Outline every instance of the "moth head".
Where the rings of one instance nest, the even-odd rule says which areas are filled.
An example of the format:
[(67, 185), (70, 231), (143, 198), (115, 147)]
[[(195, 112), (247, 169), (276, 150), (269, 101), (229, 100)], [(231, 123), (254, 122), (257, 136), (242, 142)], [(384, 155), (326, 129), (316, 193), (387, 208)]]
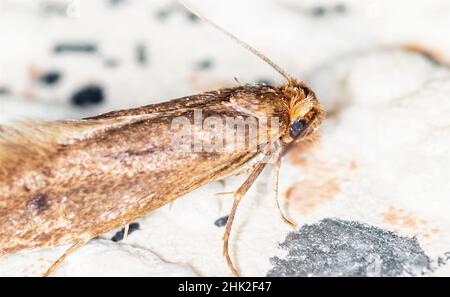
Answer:
[(288, 103), (289, 119), (289, 127), (282, 139), (283, 143), (290, 143), (300, 141), (306, 137), (314, 133), (324, 116), (324, 112), (321, 108), (316, 96), (315, 93), (303, 84), (296, 81), (290, 81), (282, 87), (283, 93)]

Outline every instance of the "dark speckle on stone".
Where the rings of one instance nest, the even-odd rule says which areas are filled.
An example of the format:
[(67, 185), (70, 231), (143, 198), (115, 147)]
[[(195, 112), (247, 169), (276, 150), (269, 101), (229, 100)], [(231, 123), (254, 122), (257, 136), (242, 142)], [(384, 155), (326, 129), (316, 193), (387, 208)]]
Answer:
[(6, 87), (4, 87), (0, 86), (0, 95), (6, 95), (10, 94), (10, 90)]
[(186, 12), (187, 14), (188, 21), (189, 19), (191, 22), (195, 22), (199, 21), (199, 18), (194, 14), (190, 12)]
[(436, 263), (434, 263), (438, 266), (436, 267), (440, 267), (445, 265), (449, 262), (450, 258), (450, 252), (445, 252), (443, 256), (437, 258)]
[(97, 51), (97, 47), (95, 44), (83, 43), (65, 43), (63, 44), (59, 44), (55, 45), (53, 51), (57, 54), (68, 53), (72, 52), (73, 53), (82, 53), (89, 54), (96, 53)]
[(147, 64), (147, 47), (142, 43), (141, 43), (136, 46), (136, 59), (138, 63), (144, 66)]
[(170, 10), (166, 9), (162, 9), (160, 10), (156, 13), (156, 17), (160, 20), (162, 21), (166, 20), (169, 16), (171, 12)]
[(314, 7), (311, 11), (312, 15), (317, 17), (321, 17), (325, 15), (327, 11), (326, 10), (325, 8), (321, 6), (316, 6), (318, 7)]
[(63, 3), (50, 2), (48, 1), (41, 4), (40, 8), (42, 12), (43, 13), (48, 16), (54, 15), (57, 16), (66, 16), (67, 14), (67, 4)]
[(113, 6), (125, 3), (127, 1), (125, 0), (109, 0), (109, 3)]
[(335, 11), (339, 13), (345, 13), (347, 10), (347, 6), (345, 4), (341, 3), (337, 4), (335, 7)]
[(212, 68), (213, 64), (213, 61), (210, 59), (203, 59), (196, 64), (196, 68), (200, 70), (206, 70)]
[(82, 88), (74, 93), (71, 99), (72, 104), (76, 105), (77, 106), (83, 107), (100, 104), (104, 101), (104, 96), (103, 89), (100, 87), (95, 85), (91, 85)]
[(104, 60), (104, 65), (108, 68), (115, 68), (119, 65), (119, 61), (116, 59), (112, 58), (108, 58)]
[(164, 21), (168, 19), (173, 12), (180, 12), (184, 14), (189, 21), (193, 22), (197, 22), (199, 19), (197, 16), (184, 8), (178, 5), (174, 6), (172, 5), (160, 10), (156, 13), (156, 17), (161, 21)]
[(214, 223), (217, 227), (221, 227), (225, 226), (228, 220), (228, 215), (223, 217), (222, 217), (216, 220)]
[(270, 258), (274, 268), (268, 271), (267, 276), (402, 276), (412, 276), (421, 275), (430, 270), (430, 260), (418, 243), (417, 238), (402, 237), (394, 233), (358, 222), (333, 219), (325, 219), (316, 224), (302, 226), (298, 231), (289, 233), (280, 247), (289, 252), (285, 259), (277, 257)]
[(29, 207), (34, 211), (38, 212), (39, 213), (48, 209), (49, 208), (48, 201), (48, 196), (45, 194), (37, 194), (33, 196), (32, 196), (28, 202)]
[[(116, 232), (116, 234), (110, 239), (114, 242), (117, 242), (123, 240), (125, 232), (125, 228), (122, 228), (120, 231)], [(129, 227), (128, 234), (129, 235), (134, 232), (134, 231), (139, 230), (140, 226), (139, 223), (132, 223), (128, 225), (130, 226)]]
[(59, 72), (55, 71), (51, 71), (43, 74), (39, 77), (39, 81), (44, 84), (47, 85), (52, 85), (57, 84), (61, 77), (61, 75)]

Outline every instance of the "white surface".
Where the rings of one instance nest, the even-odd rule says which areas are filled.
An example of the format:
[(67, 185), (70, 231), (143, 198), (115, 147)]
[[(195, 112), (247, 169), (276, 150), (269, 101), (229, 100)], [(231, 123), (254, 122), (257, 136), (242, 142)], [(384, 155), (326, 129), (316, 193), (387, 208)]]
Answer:
[[(450, 73), (447, 68), (433, 64), (420, 55), (386, 47), (417, 43), (443, 53), (449, 52), (449, 1), (339, 1), (348, 4), (348, 12), (343, 15), (315, 18), (300, 12), (317, 5), (317, 1), (248, 1), (192, 1), (199, 10), (262, 51), (299, 78), (306, 78), (331, 113), (322, 127), (320, 142), (312, 149), (305, 151), (302, 164), (291, 163), (292, 155), (283, 162), (280, 190), (281, 199), (289, 188), (295, 187), (295, 194), (287, 201), (288, 213), (299, 225), (330, 217), (356, 220), (398, 232), (403, 235), (416, 236), (427, 255), (433, 259), (450, 250), (449, 192), (450, 160)], [(243, 83), (266, 77), (281, 82), (276, 73), (233, 43), (204, 24), (191, 23), (179, 12), (164, 22), (156, 21), (151, 12), (165, 6), (168, 1), (141, 1), (128, 1), (109, 11), (103, 1), (80, 1), (79, 18), (42, 18), (28, 1), (4, 1), (0, 6), (0, 30), (2, 53), (0, 57), (0, 85), (8, 85), (13, 91), (14, 97), (0, 97), (0, 121), (23, 117), (34, 118), (76, 117), (127, 106), (135, 106), (162, 101), (228, 83), (232, 84), (235, 76)], [(229, 212), (232, 197), (216, 197), (214, 193), (235, 190), (245, 176), (229, 178), (224, 184), (212, 183), (176, 201), (171, 208), (163, 207), (140, 220), (140, 229), (118, 244), (96, 239), (68, 258), (55, 275), (202, 275), (209, 276), (230, 275), (222, 254), (222, 228), (215, 227), (214, 221)], [(244, 276), (262, 276), (270, 269), (269, 258), (283, 253), (277, 247), (289, 230), (280, 220), (271, 200), (271, 170), (265, 170), (243, 201), (238, 211), (231, 239), (231, 255)], [(0, 257), (0, 275), (40, 275), (65, 249), (59, 249)], [(94, 110), (76, 110), (68, 105), (68, 98), (74, 88), (92, 81), (99, 81), (107, 88), (108, 103)], [(94, 58), (79, 57), (63, 58), (50, 55), (49, 50), (56, 40), (86, 40), (99, 40), (102, 56)], [(44, 69), (64, 68), (64, 80), (56, 89), (37, 86), (26, 75), (29, 65)], [(137, 40), (148, 40), (150, 65), (147, 70), (135, 65), (132, 49)], [(213, 59), (214, 66), (211, 70), (193, 71), (193, 65), (206, 57)], [(101, 61), (105, 56), (120, 58), (121, 66), (115, 69), (105, 69)], [(435, 275), (449, 275), (448, 265), (435, 271)], [(28, 89), (34, 99), (18, 99)], [(328, 6), (335, 1), (320, 1)]]

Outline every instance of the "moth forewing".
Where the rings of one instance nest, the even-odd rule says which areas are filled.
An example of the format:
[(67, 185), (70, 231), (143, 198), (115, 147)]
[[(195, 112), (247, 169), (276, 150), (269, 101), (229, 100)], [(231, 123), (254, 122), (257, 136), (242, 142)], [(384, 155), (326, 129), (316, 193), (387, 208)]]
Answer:
[[(64, 137), (64, 142), (50, 129), (44, 129), (49, 123), (31, 126), (32, 131), (39, 131), (39, 135), (24, 142), (22, 136), (28, 134), (26, 129), (14, 130), (15, 137), (3, 137), (0, 143), (1, 178), (0, 193), (1, 208), (0, 225), (2, 229), (0, 236), (0, 253), (4, 254), (29, 249), (47, 247), (74, 242), (89, 235), (93, 237), (123, 225), (210, 181), (222, 178), (253, 158), (272, 143), (259, 141), (266, 139), (279, 139), (281, 130), (288, 127), (287, 117), (282, 118), (278, 128), (270, 130), (272, 118), (284, 113), (285, 104), (274, 95), (272, 87), (260, 86), (244, 86), (219, 92), (207, 93), (128, 111), (117, 111), (121, 124), (114, 123), (112, 114), (85, 120), (62, 123), (53, 123)], [(183, 116), (190, 123), (189, 130), (194, 130), (195, 112), (200, 106), (204, 119), (215, 117), (225, 122), (229, 118), (252, 118), (258, 123), (260, 119), (269, 120), (269, 130), (258, 129), (258, 133), (253, 135), (245, 128), (245, 140), (256, 139), (258, 145), (255, 150), (243, 149), (211, 151), (207, 150), (184, 152), (173, 146), (172, 121)], [(211, 127), (204, 127), (201, 133), (191, 136), (205, 143), (210, 142)], [(245, 112), (231, 99), (246, 98)], [(4, 157), (11, 154), (10, 147), (21, 148), (21, 153), (10, 159)], [(243, 128), (238, 126), (233, 136), (237, 136)], [(9, 128), (5, 126), (3, 135), (7, 134)], [(157, 113), (157, 117), (148, 116)], [(226, 139), (225, 131), (222, 136)]]
[(62, 260), (90, 239), (127, 224), (211, 181), (218, 180), (250, 166), (252, 172), (239, 189), (234, 192), (234, 201), (224, 236), (224, 254), (232, 273), (239, 275), (228, 253), (228, 242), (234, 216), (240, 201), (269, 161), (275, 161), (276, 176), (273, 183), (278, 183), (278, 171), (280, 158), (292, 144), (313, 133), (323, 117), (323, 113), (313, 92), (290, 76), (262, 54), (205, 18), (201, 17), (266, 62), (287, 79), (287, 83), (279, 87), (260, 85), (248, 85), (208, 92), (162, 103), (132, 109), (116, 111), (82, 120), (44, 123), (27, 123), (11, 127), (0, 127), (0, 247), (0, 255), (67, 244), (75, 244), (48, 270), (47, 275), (53, 271)]

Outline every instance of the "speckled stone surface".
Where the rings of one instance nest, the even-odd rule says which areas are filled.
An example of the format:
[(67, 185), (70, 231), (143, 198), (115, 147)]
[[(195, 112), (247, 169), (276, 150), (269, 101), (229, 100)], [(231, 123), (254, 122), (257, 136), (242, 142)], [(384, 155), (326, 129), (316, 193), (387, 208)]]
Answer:
[(279, 246), (289, 252), (286, 258), (275, 257), (271, 259), (274, 266), (267, 274), (267, 276), (416, 276), (430, 271), (430, 259), (424, 252), (415, 238), (402, 237), (378, 228), (357, 222), (332, 219), (325, 219), (316, 224), (302, 226), (300, 230), (289, 233), (285, 241)]
[[(273, 204), (270, 165), (260, 176), (239, 205), (230, 239), (230, 255), (243, 276), (287, 275), (430, 276), (450, 276), (450, 221), (449, 217), (450, 135), (450, 41), (448, 37), (450, 26), (450, 0), (407, 0), (387, 1), (365, 0), (185, 0), (200, 12), (261, 51), (292, 75), (304, 81), (315, 91), (328, 115), (320, 129), (320, 137), (314, 146), (294, 148), (281, 163), (279, 199), (285, 214), (299, 226), (295, 233), (282, 222)], [(26, 119), (45, 120), (82, 118), (109, 111), (161, 102), (204, 91), (248, 83), (262, 82), (278, 85), (284, 81), (274, 70), (185, 10), (173, 0), (95, 0), (0, 0), (0, 124)], [(65, 260), (54, 276), (128, 275), (153, 276), (231, 276), (222, 252), (224, 225), (232, 203), (232, 197), (215, 194), (235, 191), (247, 176), (242, 175), (209, 184), (137, 220), (138, 228), (123, 239), (123, 226), (91, 241)], [(68, 247), (55, 248), (0, 257), (0, 276), (40, 276)]]

